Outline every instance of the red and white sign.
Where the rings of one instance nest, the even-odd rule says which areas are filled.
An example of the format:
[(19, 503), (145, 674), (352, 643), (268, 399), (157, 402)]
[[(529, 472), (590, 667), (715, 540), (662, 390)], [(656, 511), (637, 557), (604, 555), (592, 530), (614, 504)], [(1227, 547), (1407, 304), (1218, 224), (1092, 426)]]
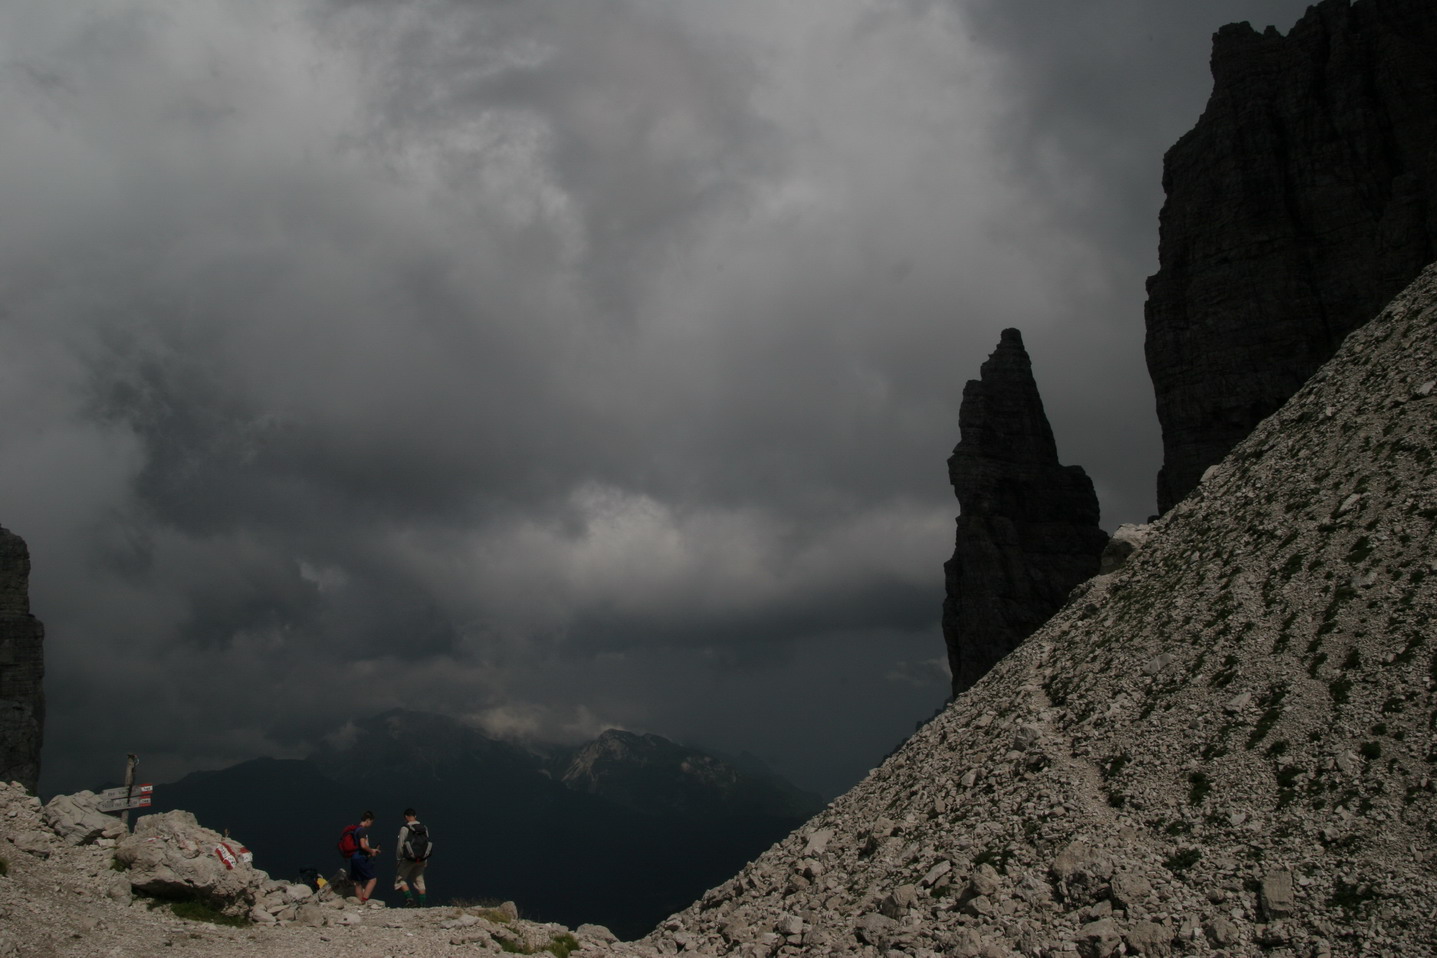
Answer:
[(240, 863), (251, 864), (254, 856), (246, 847), (241, 845), (237, 850), (228, 843), (220, 843), (214, 850), (218, 858), (224, 863), (227, 870), (232, 870)]

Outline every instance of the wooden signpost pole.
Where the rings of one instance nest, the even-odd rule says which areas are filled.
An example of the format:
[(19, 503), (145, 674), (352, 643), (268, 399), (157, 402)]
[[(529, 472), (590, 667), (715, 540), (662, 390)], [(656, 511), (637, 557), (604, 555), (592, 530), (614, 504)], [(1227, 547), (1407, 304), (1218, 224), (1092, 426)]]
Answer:
[[(136, 754), (130, 753), (127, 758), (127, 764), (124, 783), (127, 802), (131, 797), (135, 781), (135, 769), (139, 762)], [(129, 830), (129, 812), (127, 807), (120, 815), (120, 820), (128, 833)]]

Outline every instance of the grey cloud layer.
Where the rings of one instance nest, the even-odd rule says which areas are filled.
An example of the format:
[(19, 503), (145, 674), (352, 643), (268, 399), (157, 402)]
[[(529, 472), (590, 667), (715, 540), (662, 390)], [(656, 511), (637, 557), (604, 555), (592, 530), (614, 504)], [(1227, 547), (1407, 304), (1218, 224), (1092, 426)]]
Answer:
[[(170, 770), (288, 749), (368, 706), (438, 707), (501, 727), (575, 736), (609, 721), (783, 758), (818, 788), (838, 787), (942, 701), (937, 614), (955, 507), (944, 474), (961, 389), (1008, 324), (1023, 327), (1064, 456), (1095, 475), (1110, 526), (1149, 511), (1157, 434), (1141, 358), (1141, 278), (1153, 259), (1159, 151), (1194, 119), (1208, 80), (1189, 66), (1224, 18), (1292, 19), (1291, 3), (1200, 13), (1176, 2), (1038, 16), (1034, 4), (674, 2), (129, 2), (9, 5), (0, 24), (0, 403), (0, 519), (32, 545), (34, 609), (49, 625), (50, 786), (91, 784), (109, 756), (139, 749)], [(102, 723), (100, 705), (116, 689), (155, 706)]]

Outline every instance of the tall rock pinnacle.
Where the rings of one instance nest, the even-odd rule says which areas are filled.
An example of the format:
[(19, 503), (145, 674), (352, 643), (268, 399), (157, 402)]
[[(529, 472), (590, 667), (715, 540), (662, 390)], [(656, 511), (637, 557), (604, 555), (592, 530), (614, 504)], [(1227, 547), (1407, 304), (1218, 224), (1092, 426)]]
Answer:
[(1108, 537), (1098, 528), (1099, 505), (1091, 482), (1081, 467), (1061, 465), (1019, 330), (1003, 330), (998, 347), (981, 367), (981, 378), (966, 383), (959, 415), (960, 441), (948, 461), (950, 478), (960, 504), (955, 551), (944, 567), (946, 591), (942, 621), (955, 695), (967, 688), (1060, 608), (1071, 588), (1095, 574)]
[(0, 526), (0, 782), (18, 781), (33, 793), (38, 782), (44, 717), (43, 676), (43, 625), (29, 612), (28, 579), (30, 564), (26, 543), (19, 537)]
[(1213, 37), (1213, 92), (1197, 125), (1171, 148), (1165, 158), (1159, 270), (1148, 282), (1146, 351), (1163, 435), (1164, 463), (1158, 478), (1158, 507), (1165, 512), (1195, 488), (1203, 473), (1289, 398), (1333, 353), (1346, 335), (1367, 320), (1437, 256), (1437, 6), (1428, 0), (1321, 0), (1284, 37), (1272, 28), (1259, 35), (1247, 23), (1225, 26)]

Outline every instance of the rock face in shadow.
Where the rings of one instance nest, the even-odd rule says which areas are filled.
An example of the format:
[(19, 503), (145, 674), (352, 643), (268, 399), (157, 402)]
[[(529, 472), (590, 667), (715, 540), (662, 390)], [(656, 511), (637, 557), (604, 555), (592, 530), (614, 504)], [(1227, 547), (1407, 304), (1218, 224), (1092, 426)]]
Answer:
[(0, 782), (17, 781), (33, 793), (39, 776), (44, 714), (43, 677), (43, 624), (30, 613), (28, 596), (29, 554), (23, 539), (0, 526)]
[(981, 378), (966, 383), (959, 415), (960, 441), (948, 461), (950, 478), (961, 507), (953, 558), (945, 564), (944, 633), (955, 695), (966, 689), (1059, 609), (1072, 588), (1098, 572), (1099, 558), (1109, 538), (1098, 528), (1099, 505), (1091, 482), (1080, 466), (1061, 466), (1019, 330), (1004, 329), (998, 346), (981, 368)]
[(1213, 37), (1213, 92), (1196, 127), (1174, 144), (1165, 159), (1159, 271), (1148, 280), (1146, 352), (1163, 433), (1164, 463), (1158, 478), (1158, 506), (1164, 513), (1196, 487), (1203, 473), (1288, 399), (1333, 353), (1346, 335), (1371, 317), (1437, 255), (1437, 9), (1430, 0), (1322, 0), (1284, 36), (1272, 28), (1259, 35), (1247, 23), (1225, 26)]

